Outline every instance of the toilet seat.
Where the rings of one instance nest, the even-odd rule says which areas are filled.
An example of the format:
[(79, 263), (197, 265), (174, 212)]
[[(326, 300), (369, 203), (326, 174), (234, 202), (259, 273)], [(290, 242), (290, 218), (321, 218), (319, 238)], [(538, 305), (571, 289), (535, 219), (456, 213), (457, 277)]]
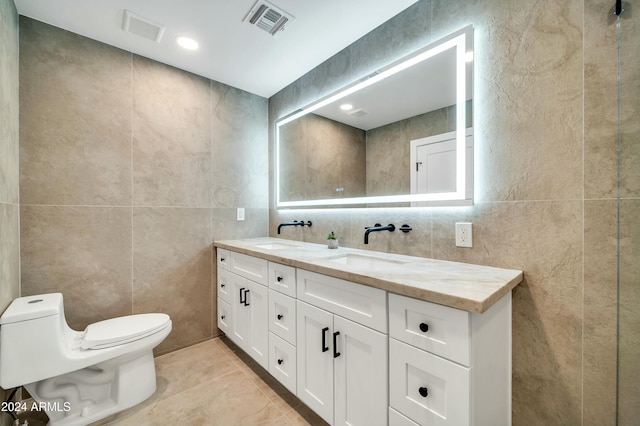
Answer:
[(103, 349), (120, 345), (144, 338), (157, 332), (170, 325), (171, 323), (169, 316), (161, 313), (151, 313), (147, 314), (139, 314), (115, 318), (91, 324), (85, 329), (84, 335), (80, 343), (81, 349)]

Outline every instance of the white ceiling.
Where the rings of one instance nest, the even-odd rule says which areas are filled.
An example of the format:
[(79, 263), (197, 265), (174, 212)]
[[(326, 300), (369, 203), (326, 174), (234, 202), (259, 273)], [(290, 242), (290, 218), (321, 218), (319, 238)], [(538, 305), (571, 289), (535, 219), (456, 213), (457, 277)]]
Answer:
[[(271, 96), (347, 46), (417, 1), (410, 0), (271, 0), (273, 4), (296, 18), (284, 30), (275, 37), (242, 21), (256, 0), (14, 0), (20, 14), (123, 49), (265, 97)], [(125, 9), (166, 27), (160, 44), (122, 30), (123, 14)], [(201, 47), (196, 51), (187, 51), (177, 45), (176, 38), (184, 35), (196, 39)]]

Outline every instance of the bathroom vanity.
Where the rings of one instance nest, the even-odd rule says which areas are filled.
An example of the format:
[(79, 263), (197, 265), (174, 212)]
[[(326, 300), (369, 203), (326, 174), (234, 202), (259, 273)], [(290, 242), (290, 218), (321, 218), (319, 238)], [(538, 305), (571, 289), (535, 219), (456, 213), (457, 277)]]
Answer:
[(523, 272), (460, 263), (346, 248), (329, 250), (323, 245), (271, 238), (216, 241), (217, 259), (218, 327), (288, 389), (331, 425), (511, 425), (511, 290), (522, 281)]

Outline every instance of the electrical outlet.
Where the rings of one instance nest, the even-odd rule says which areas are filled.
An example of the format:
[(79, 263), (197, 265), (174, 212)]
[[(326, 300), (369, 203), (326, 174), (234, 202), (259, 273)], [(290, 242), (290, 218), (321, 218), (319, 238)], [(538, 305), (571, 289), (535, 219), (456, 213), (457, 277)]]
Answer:
[(455, 223), (455, 238), (457, 247), (473, 247), (472, 240), (472, 223)]
[(241, 207), (238, 207), (237, 210), (237, 221), (244, 221), (245, 219), (245, 209)]

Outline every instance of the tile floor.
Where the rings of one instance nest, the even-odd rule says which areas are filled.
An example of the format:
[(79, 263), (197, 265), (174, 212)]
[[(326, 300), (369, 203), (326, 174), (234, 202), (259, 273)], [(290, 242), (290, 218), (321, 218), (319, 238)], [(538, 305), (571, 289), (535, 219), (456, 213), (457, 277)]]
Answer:
[[(105, 425), (187, 425), (191, 426), (206, 425), (243, 425), (328, 425), (298, 400), (247, 355), (226, 338), (221, 337), (166, 354), (156, 358), (157, 390), (152, 397), (135, 407), (93, 424), (92, 426)], [(30, 426), (44, 425), (46, 420), (33, 416), (28, 418)]]

